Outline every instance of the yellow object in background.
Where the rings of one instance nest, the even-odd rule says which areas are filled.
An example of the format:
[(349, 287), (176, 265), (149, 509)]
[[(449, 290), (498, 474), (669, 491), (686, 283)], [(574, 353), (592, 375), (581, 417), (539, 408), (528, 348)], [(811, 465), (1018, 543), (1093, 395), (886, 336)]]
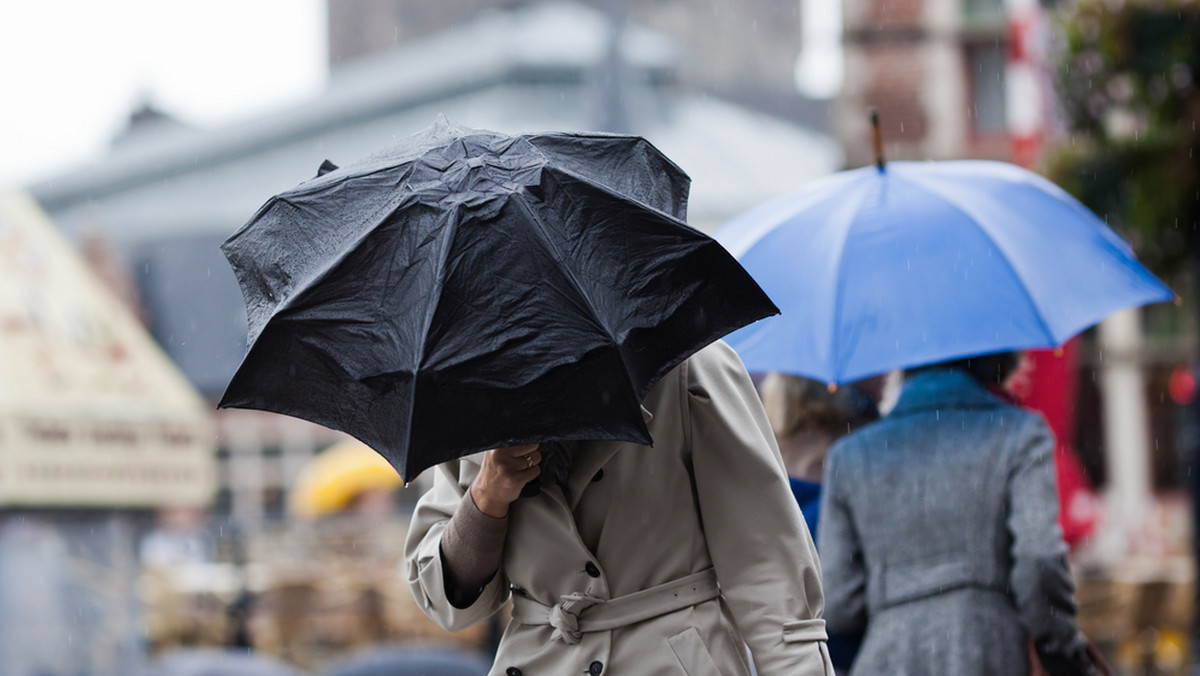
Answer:
[(358, 496), (371, 492), (395, 490), (403, 485), (403, 480), (393, 467), (378, 453), (357, 440), (348, 440), (334, 445), (318, 453), (303, 467), (290, 494), (288, 508), (292, 515), (305, 518), (314, 518), (339, 512), (349, 507)]

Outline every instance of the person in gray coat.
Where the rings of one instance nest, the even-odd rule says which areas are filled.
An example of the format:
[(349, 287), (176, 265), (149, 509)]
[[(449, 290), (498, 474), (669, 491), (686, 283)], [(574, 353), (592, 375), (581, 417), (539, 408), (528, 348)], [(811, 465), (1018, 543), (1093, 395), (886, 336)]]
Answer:
[(835, 442), (827, 461), (818, 532), (829, 632), (866, 634), (850, 674), (928, 675), (953, 674), (1029, 676), (1031, 639), (1044, 669), (1053, 676), (1095, 673), (1075, 620), (1074, 589), (1058, 522), (1052, 435), (1041, 415), (1015, 407), (988, 390), (1004, 381), (1017, 364), (1018, 354), (1005, 353), (927, 367), (910, 372), (890, 415)]

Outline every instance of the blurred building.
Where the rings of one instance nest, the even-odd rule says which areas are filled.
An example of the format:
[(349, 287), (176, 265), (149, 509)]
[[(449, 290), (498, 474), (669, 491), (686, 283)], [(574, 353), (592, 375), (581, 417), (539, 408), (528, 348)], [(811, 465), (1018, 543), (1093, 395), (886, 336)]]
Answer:
[[(102, 231), (130, 265), (151, 331), (182, 371), (210, 401), (216, 401), (243, 355), (246, 330), (242, 298), (218, 245), (272, 195), (315, 175), (323, 159), (345, 164), (430, 125), (440, 112), (459, 124), (512, 133), (553, 130), (594, 130), (619, 117), (626, 129), (652, 141), (693, 177), (688, 222), (709, 229), (744, 209), (841, 167), (843, 158), (834, 140), (819, 132), (682, 85), (680, 73), (692, 55), (667, 36), (630, 22), (614, 41), (608, 16), (583, 4), (549, 3), (479, 14), (473, 21), (407, 44), (404, 48), (357, 59), (335, 70), (324, 94), (275, 113), (218, 129), (191, 129), (149, 108), (137, 111), (104, 160), (32, 186), (35, 195), (69, 237)], [(220, 433), (218, 511), (251, 520), (282, 513), (288, 487), (311, 454), (342, 436), (295, 419), (249, 411), (217, 412)]]
[[(671, 39), (686, 56), (675, 66), (673, 75), (681, 86), (694, 91), (702, 91), (819, 131), (827, 129), (828, 102), (807, 98), (797, 91), (794, 68), (802, 47), (801, 2), (824, 2), (828, 0), (658, 0), (582, 0), (583, 4), (605, 14), (616, 26), (631, 23), (643, 26)], [(394, 50), (420, 40), (433, 33), (445, 31), (495, 13), (533, 4), (530, 0), (448, 0), (432, 3), (422, 0), (327, 0), (329, 56), (331, 66), (336, 69), (352, 62)]]
[(61, 508), (154, 508), (165, 505), (206, 506), (213, 491), (213, 428), (203, 400), (119, 300), (106, 288), (28, 195), (3, 191), (0, 200), (0, 384), (0, 509), (40, 507)]
[[(27, 195), (0, 191), (0, 643), (0, 672), (7, 674), (132, 674), (142, 661), (140, 616), (136, 591), (136, 539), (140, 520), (152, 510), (166, 508), (198, 509), (208, 505), (214, 490), (213, 427), (204, 402), (131, 314)], [(87, 252), (98, 257), (94, 241)]]
[(868, 109), (878, 109), (887, 157), (894, 159), (945, 159), (968, 158), (1009, 159), (1010, 147), (1006, 117), (1005, 69), (1006, 65), (1007, 17), (1005, 0), (843, 0), (844, 14), (845, 84), (836, 106), (835, 133), (845, 149), (849, 166), (862, 166), (873, 161)]
[[(845, 85), (835, 106), (834, 129), (851, 167), (873, 162), (869, 110), (878, 110), (887, 160), (993, 159), (1038, 168), (1047, 143), (1064, 137), (1055, 127), (1054, 0), (844, 0)], [(1059, 440), (1059, 487), (1064, 488), (1064, 453), (1077, 456), (1103, 500), (1084, 500), (1087, 491), (1064, 491), (1063, 515), (1096, 524), (1091, 537), (1082, 541), (1086, 560), (1109, 575), (1141, 583), (1176, 584), (1194, 579), (1188, 541), (1190, 529), (1183, 487), (1191, 470), (1187, 453), (1196, 446), (1199, 428), (1193, 409), (1198, 390), (1189, 365), (1196, 337), (1195, 321), (1175, 307), (1157, 306), (1118, 314), (1073, 341), (1063, 353), (1042, 352), (1034, 356), (1035, 371), (1026, 387), (1051, 407), (1043, 409)], [(1116, 604), (1114, 614), (1128, 613), (1128, 605)]]

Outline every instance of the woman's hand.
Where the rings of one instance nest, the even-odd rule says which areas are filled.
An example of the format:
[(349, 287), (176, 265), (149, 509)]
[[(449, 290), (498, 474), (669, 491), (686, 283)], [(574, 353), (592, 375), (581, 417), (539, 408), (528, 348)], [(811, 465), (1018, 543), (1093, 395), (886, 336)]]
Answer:
[(510, 504), (519, 497), (524, 486), (539, 475), (541, 455), (537, 445), (523, 445), (490, 450), (485, 453), (481, 470), (471, 486), (471, 494), (477, 508), (486, 515), (501, 519), (507, 515)]

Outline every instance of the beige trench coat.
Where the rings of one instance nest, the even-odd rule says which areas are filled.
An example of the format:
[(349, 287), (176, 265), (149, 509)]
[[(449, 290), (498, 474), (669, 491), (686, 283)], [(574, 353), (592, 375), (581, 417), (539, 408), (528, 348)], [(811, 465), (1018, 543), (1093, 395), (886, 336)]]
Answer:
[(551, 484), (536, 497), (519, 499), (512, 506), (501, 568), (472, 606), (454, 609), (446, 599), (439, 545), (441, 534), (479, 470), (479, 455), (438, 466), (433, 488), (417, 503), (407, 542), (406, 560), (410, 585), (418, 603), (429, 616), (451, 632), (466, 628), (497, 612), (513, 592), (550, 608), (573, 592), (610, 600), (712, 568), (720, 584), (720, 597), (619, 628), (581, 633), (573, 645), (557, 637), (552, 625), (508, 623), (491, 674), (512, 676), (611, 675), (741, 676), (751, 673), (743, 645), (751, 649), (760, 676), (833, 675), (824, 641), (823, 600), (816, 550), (787, 483), (780, 455), (756, 393), (739, 359), (727, 345), (718, 341), (668, 373), (647, 396), (643, 408), (655, 446), (610, 442), (577, 443), (566, 494)]

